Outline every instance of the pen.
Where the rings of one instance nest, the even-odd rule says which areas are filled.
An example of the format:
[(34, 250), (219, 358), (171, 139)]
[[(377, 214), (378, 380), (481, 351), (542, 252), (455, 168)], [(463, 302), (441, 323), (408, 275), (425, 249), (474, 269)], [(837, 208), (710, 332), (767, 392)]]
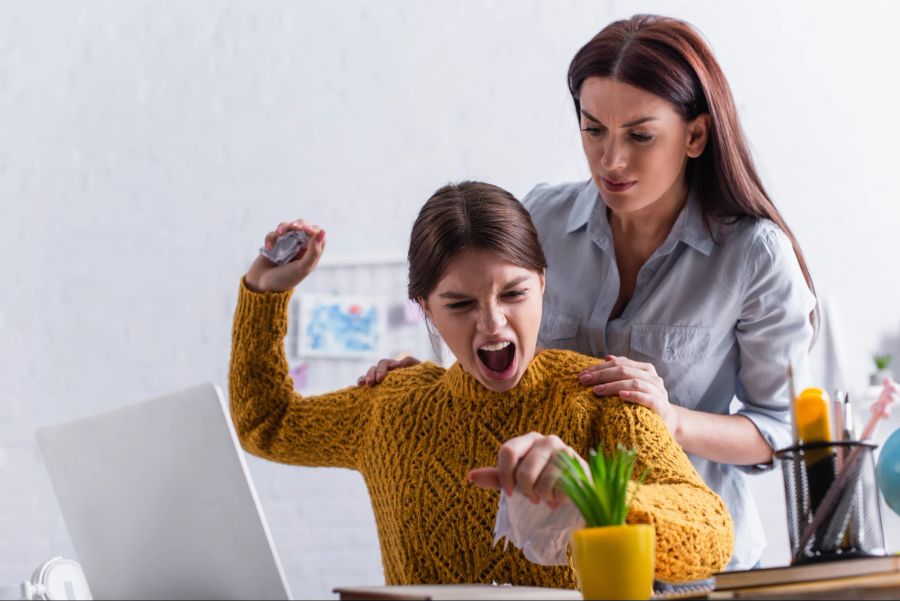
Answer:
[(852, 407), (849, 400), (849, 395), (845, 392), (845, 401), (843, 409), (844, 410), (843, 419), (843, 430), (844, 428), (843, 436), (845, 440), (851, 441), (855, 439), (855, 428)]
[(844, 413), (844, 405), (846, 401), (846, 395), (843, 390), (838, 389), (834, 391), (832, 403), (832, 409), (833, 429), (832, 436), (835, 441), (840, 441), (844, 439), (844, 425), (843, 421)]
[[(833, 431), (832, 432), (833, 440), (838, 441), (845, 440), (845, 428), (844, 421), (846, 398), (846, 393), (839, 389), (834, 392), (832, 404)], [(842, 449), (838, 449), (835, 455), (836, 471), (839, 473), (842, 467), (843, 454)]]

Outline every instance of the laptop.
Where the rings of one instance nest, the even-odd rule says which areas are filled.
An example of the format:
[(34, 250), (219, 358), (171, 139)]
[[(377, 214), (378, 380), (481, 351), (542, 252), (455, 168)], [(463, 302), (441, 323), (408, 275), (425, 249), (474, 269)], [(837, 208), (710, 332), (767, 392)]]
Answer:
[(211, 383), (82, 419), (40, 429), (35, 433), (69, 533), (95, 599), (290, 599), (290, 593), (220, 389)]

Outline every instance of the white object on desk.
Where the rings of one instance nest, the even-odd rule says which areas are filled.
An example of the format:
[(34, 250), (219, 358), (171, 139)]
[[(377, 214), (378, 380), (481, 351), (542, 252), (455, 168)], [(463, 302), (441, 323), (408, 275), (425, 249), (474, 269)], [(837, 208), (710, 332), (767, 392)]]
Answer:
[(84, 573), (78, 563), (71, 560), (55, 557), (42, 564), (35, 572), (30, 580), (18, 585), (7, 587), (0, 587), (0, 599), (7, 600), (91, 600), (92, 598)]
[(290, 594), (220, 390), (210, 383), (193, 388), (79, 420), (38, 430), (37, 439), (68, 529), (94, 596), (103, 599), (210, 599), (288, 599)]

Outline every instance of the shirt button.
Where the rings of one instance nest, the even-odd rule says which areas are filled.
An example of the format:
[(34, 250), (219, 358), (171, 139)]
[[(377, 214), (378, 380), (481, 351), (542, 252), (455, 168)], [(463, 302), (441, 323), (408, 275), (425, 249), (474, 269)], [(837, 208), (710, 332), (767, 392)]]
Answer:
[(674, 356), (674, 350), (671, 346), (667, 346), (664, 350), (664, 356), (665, 358), (670, 359)]

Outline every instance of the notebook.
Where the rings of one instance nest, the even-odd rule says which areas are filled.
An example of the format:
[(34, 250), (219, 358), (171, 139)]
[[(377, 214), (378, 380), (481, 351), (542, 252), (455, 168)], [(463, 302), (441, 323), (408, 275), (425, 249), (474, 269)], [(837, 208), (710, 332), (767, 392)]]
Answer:
[(883, 557), (837, 560), (803, 565), (742, 571), (723, 572), (716, 575), (716, 591), (814, 581), (884, 573), (900, 573), (900, 556), (892, 555)]

